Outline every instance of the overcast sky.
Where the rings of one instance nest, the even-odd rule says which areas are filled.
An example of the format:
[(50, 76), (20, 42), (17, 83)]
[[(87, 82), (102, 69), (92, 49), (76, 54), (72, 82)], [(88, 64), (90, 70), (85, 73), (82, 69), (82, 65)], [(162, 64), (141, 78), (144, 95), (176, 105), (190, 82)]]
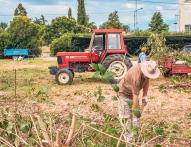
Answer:
[[(11, 22), (14, 12), (15, 8), (17, 7), (18, 3), (22, 3), (26, 9), (29, 17), (33, 18), (38, 17), (42, 14), (44, 15), (46, 19), (50, 22), (54, 18), (58, 16), (62, 16), (67, 15), (68, 8), (70, 7), (72, 8), (73, 16), (76, 17), (77, 4), (77, 0), (0, 0), (0, 21), (7, 22)], [(117, 10), (120, 16), (120, 20), (122, 23), (130, 25), (131, 29), (133, 29), (133, 25), (134, 21), (133, 16), (133, 12), (135, 9), (135, 0), (85, 0), (86, 11), (90, 18), (90, 21), (92, 21), (99, 25), (107, 20), (109, 13), (115, 10)], [(171, 31), (175, 31), (175, 26), (174, 24), (175, 20), (175, 16), (177, 13), (177, 0), (138, 0), (138, 8), (144, 8), (138, 12), (138, 27), (143, 30), (147, 29), (149, 23), (152, 16), (154, 12), (159, 11), (162, 13), (164, 20), (169, 26)], [(156, 3), (160, 1), (162, 3)]]

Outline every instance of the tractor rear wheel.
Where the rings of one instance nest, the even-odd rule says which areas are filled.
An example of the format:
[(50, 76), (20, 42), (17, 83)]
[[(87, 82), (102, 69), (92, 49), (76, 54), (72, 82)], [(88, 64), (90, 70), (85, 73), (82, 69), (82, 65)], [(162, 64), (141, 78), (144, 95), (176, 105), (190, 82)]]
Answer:
[(73, 75), (72, 71), (71, 71), (67, 69), (60, 69), (56, 74), (55, 79), (56, 77), (56, 82), (60, 85), (68, 84), (72, 84), (74, 76)]
[(128, 59), (125, 55), (119, 54), (112, 54), (114, 55), (110, 55), (106, 57), (102, 64), (103, 64), (104, 67), (109, 71), (113, 72), (114, 74), (114, 82), (120, 82), (123, 77), (124, 79), (124, 77), (127, 72), (132, 66), (132, 64), (129, 58)]

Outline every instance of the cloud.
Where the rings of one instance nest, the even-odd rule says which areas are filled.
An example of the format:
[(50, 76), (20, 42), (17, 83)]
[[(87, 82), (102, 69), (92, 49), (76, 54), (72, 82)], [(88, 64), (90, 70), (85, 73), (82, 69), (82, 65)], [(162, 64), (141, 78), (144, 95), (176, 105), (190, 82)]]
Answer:
[(36, 5), (42, 5), (46, 4), (49, 5), (56, 4), (62, 0), (11, 0), (17, 3), (22, 3)]
[[(136, 7), (136, 5), (132, 3), (126, 3), (122, 6), (129, 9), (135, 9)], [(142, 4), (138, 4), (137, 6), (138, 10), (140, 8), (144, 8), (146, 6)]]
[[(62, 16), (67, 15), (68, 8), (71, 7), (72, 9), (73, 16), (76, 17), (77, 11), (77, 0), (0, 0), (1, 9), (0, 10), (0, 21), (10, 22), (12, 19), (14, 12), (15, 8), (17, 7), (18, 3), (22, 3), (23, 5), (26, 9), (28, 13), (29, 17), (33, 18), (38, 17), (42, 14), (46, 17), (45, 18), (49, 20), (49, 22), (54, 18), (58, 16)], [(110, 13), (116, 10), (118, 11), (120, 17), (120, 21), (125, 24), (130, 24), (132, 27), (134, 22), (133, 13), (134, 9), (135, 11), (135, 6), (134, 2), (127, 2), (127, 0), (92, 0), (85, 0), (86, 9), (91, 21), (93, 21), (98, 25), (99, 25), (106, 21), (108, 17), (109, 13)], [(172, 10), (172, 9), (176, 9), (178, 7), (175, 5), (161, 5), (148, 3), (144, 3), (140, 1), (138, 3), (138, 9), (143, 7), (143, 10), (139, 11), (138, 14), (138, 18), (139, 26), (142, 28), (146, 28), (142, 26), (144, 25), (145, 26), (149, 23), (152, 16), (154, 12), (159, 11), (162, 13), (165, 22), (171, 22), (176, 19), (175, 18), (175, 14), (177, 14), (176, 10)], [(171, 24), (173, 27), (175, 26)], [(6, 15), (8, 16), (3, 16)]]

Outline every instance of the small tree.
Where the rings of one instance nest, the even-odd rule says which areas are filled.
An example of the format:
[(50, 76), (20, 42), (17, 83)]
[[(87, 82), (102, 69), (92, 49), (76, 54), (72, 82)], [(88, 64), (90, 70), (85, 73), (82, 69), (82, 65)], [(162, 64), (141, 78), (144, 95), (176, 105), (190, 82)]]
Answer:
[(14, 16), (27, 16), (27, 11), (26, 10), (21, 3), (19, 3), (17, 8), (15, 9)]
[(103, 23), (100, 27), (100, 28), (104, 29), (119, 28), (123, 28), (123, 26), (119, 19), (118, 13), (119, 12), (115, 11), (111, 13), (110, 13), (107, 21)]
[(126, 33), (130, 31), (130, 29), (129, 25), (123, 25), (123, 29)]
[(35, 17), (34, 23), (41, 25), (45, 25), (47, 21), (44, 16), (45, 15), (41, 15), (41, 17), (39, 18)]
[(3, 31), (7, 28), (8, 24), (3, 22), (0, 22), (0, 31)]
[(70, 7), (68, 10), (68, 18), (71, 19), (72, 17), (72, 9)]
[(149, 31), (153, 32), (160, 33), (164, 31), (168, 31), (169, 29), (168, 25), (164, 23), (164, 21), (160, 12), (155, 12), (151, 19), (151, 21), (149, 25)]

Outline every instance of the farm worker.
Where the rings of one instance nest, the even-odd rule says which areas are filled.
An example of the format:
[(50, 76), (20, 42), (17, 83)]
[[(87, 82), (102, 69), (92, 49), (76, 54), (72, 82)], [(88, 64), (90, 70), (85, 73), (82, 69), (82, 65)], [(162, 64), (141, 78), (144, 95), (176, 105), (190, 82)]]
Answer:
[[(131, 140), (133, 136), (131, 131), (132, 127), (138, 127), (140, 126), (140, 122), (139, 118), (132, 112), (136, 112), (134, 110), (142, 110), (138, 112), (142, 113), (144, 108), (147, 104), (147, 97), (149, 86), (149, 79), (155, 79), (159, 77), (160, 73), (160, 71), (156, 62), (154, 61), (144, 61), (146, 62), (136, 64), (128, 70), (128, 71), (125, 76), (121, 81), (119, 84), (119, 87), (118, 112), (121, 125), (124, 127), (125, 132), (123, 136), (126, 141), (130, 141)], [(139, 103), (139, 99), (138, 97), (141, 90), (143, 90), (142, 101), (141, 100), (142, 104), (140, 109)]]
[(150, 53), (148, 56), (146, 54), (148, 50), (148, 48), (146, 47), (142, 47), (141, 49), (141, 53), (139, 55), (138, 59), (138, 63), (142, 63), (143, 62), (148, 61), (151, 55)]

